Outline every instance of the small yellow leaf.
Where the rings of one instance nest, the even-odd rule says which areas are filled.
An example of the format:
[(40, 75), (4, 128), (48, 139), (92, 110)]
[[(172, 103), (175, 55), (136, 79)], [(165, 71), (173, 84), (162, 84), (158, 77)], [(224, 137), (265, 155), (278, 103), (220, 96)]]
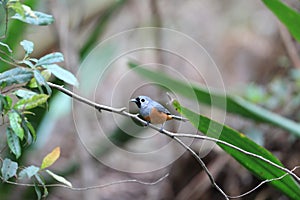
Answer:
[(40, 168), (42, 169), (46, 168), (50, 166), (59, 158), (60, 154), (60, 147), (55, 147), (57, 148), (53, 149), (53, 151), (44, 157), (43, 161)]

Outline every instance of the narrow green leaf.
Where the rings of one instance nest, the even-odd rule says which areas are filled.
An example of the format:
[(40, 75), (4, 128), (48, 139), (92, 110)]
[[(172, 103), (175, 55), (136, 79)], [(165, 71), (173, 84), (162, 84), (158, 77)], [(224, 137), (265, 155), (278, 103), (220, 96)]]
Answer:
[(40, 12), (36, 11), (32, 11), (32, 13), (26, 13), (24, 17), (18, 13), (16, 13), (13, 17), (12, 15), (12, 19), (16, 19), (24, 22), (29, 24), (42, 26), (47, 25), (53, 24), (54, 20), (53, 16)]
[(299, 137), (300, 135), (300, 124), (276, 114), (256, 105), (249, 102), (237, 96), (221, 93), (213, 90), (209, 90), (203, 87), (203, 88), (195, 84), (187, 84), (179, 80), (177, 80), (167, 75), (160, 72), (156, 72), (143, 67), (139, 67), (138, 68), (139, 64), (132, 62), (128, 62), (129, 67), (134, 68), (134, 71), (146, 78), (153, 81), (159, 85), (163, 85), (171, 90), (188, 98), (193, 98), (196, 96), (195, 100), (202, 103), (222, 109), (226, 110), (228, 112), (236, 114), (254, 120), (258, 122), (268, 123), (282, 128), (294, 134)]
[(33, 96), (38, 94), (38, 93), (28, 90), (22, 89), (19, 89), (13, 93), (20, 98), (25, 99), (31, 98)]
[(43, 76), (42, 76), (40, 71), (39, 70), (35, 70), (33, 71), (34, 73), (34, 77), (39, 85), (45, 85), (46, 83), (46, 82)]
[(43, 177), (39, 176), (41, 175), (37, 173), (37, 174), (34, 175), (34, 176), (38, 182), (39, 184), (43, 186), (44, 192), (42, 197), (44, 198), (47, 197), (48, 193), (47, 186), (46, 188), (45, 181), (44, 182)]
[[(276, 164), (282, 166), (281, 162), (273, 155), (269, 151), (262, 147), (258, 145), (250, 139), (243, 134), (227, 126), (221, 124), (202, 115), (196, 113), (182, 106), (180, 106), (178, 102), (174, 102), (173, 104), (176, 109), (184, 116), (200, 131), (206, 135), (226, 142), (231, 144), (244, 150), (255, 154), (263, 157)], [(270, 164), (265, 162), (260, 159), (247, 155), (235, 149), (220, 143), (217, 143), (220, 147), (234, 158), (241, 164), (251, 172), (261, 179), (264, 180), (281, 177), (285, 172)], [(289, 174), (282, 179), (270, 182), (271, 186), (272, 185), (292, 199), (300, 199), (300, 187), (293, 178)]]
[(5, 158), (2, 165), (1, 171), (3, 179), (6, 181), (10, 178), (16, 175), (18, 167), (18, 163), (10, 160), (11, 159)]
[(126, 5), (127, 0), (117, 0), (119, 1), (110, 2), (113, 3), (106, 8), (105, 7), (104, 11), (98, 19), (95, 25), (96, 26), (91, 27), (94, 29), (90, 31), (90, 32), (80, 51), (80, 57), (83, 58), (85, 57), (88, 52), (89, 54), (89, 52), (94, 45), (97, 44), (97, 40), (105, 33), (107, 25), (109, 25), (109, 21), (114, 15), (116, 13), (122, 8), (122, 6)]
[(50, 175), (56, 180), (61, 183), (66, 185), (70, 187), (72, 187), (72, 186), (71, 182), (70, 182), (63, 177), (56, 174), (49, 170), (46, 170), (46, 172)]
[(36, 132), (34, 128), (30, 122), (26, 120), (25, 122), (27, 127), (28, 128), (30, 132), (32, 137), (33, 137), (33, 141), (36, 141)]
[(20, 42), (21, 46), (22, 46), (26, 53), (26, 55), (28, 55), (32, 53), (34, 48), (34, 43), (30, 41), (26, 40), (24, 40)]
[(8, 115), (10, 126), (14, 133), (22, 140), (23, 140), (24, 136), (24, 131), (21, 125), (22, 121), (22, 119), (20, 115), (15, 111), (12, 111), (8, 113)]
[(4, 96), (0, 94), (0, 113), (4, 113), (4, 114), (8, 112), (11, 108), (12, 104), (12, 100), (11, 97), (8, 96)]
[(36, 66), (48, 65), (60, 62), (63, 62), (64, 60), (63, 54), (59, 52), (53, 52), (55, 53), (51, 53), (46, 55), (42, 57), (37, 61)]
[(7, 141), (9, 148), (16, 157), (17, 158), (19, 158), (21, 155), (21, 149), (20, 142), (18, 137), (13, 131), (10, 127), (7, 127), (6, 131)]
[(49, 97), (49, 95), (43, 94), (38, 94), (26, 99), (22, 99), (17, 102), (14, 106), (15, 109), (20, 110), (28, 110), (34, 108), (43, 104), (47, 102), (47, 100)]
[(29, 179), (33, 176), (37, 174), (39, 171), (41, 169), (35, 166), (31, 165), (32, 166), (27, 167), (19, 172), (19, 178), (22, 179), (28, 178)]
[(42, 196), (41, 190), (40, 189), (37, 183), (34, 183), (34, 188), (37, 195), (37, 199), (40, 200), (41, 200)]
[(25, 64), (31, 68), (34, 69), (35, 67), (33, 63), (29, 60), (25, 60), (27, 59), (21, 61), (18, 63), (23, 64)]
[(27, 145), (28, 145), (32, 144), (33, 140), (33, 138), (29, 128), (28, 128), (26, 123), (25, 118), (23, 118), (22, 123), (22, 127), (24, 130), (25, 136), (24, 136), (26, 140)]
[(70, 72), (60, 67), (60, 66), (56, 64), (53, 64), (49, 65), (43, 65), (43, 67), (47, 69), (55, 76), (59, 79), (60, 79), (69, 84), (74, 86), (78, 86), (78, 82), (75, 76)]
[(0, 87), (4, 87), (9, 86), (15, 84), (20, 84), (29, 82), (33, 76), (33, 75), (32, 71), (25, 68), (18, 67), (10, 70), (8, 70), (0, 74)]
[(40, 85), (41, 86), (44, 86), (46, 89), (48, 94), (51, 95), (51, 91), (52, 92), (50, 87), (48, 85), (44, 77), (39, 70), (35, 70), (33, 71), (34, 73), (34, 77), (37, 83), (37, 85), (41, 91)]
[(263, 0), (263, 2), (278, 18), (287, 28), (289, 31), (298, 42), (300, 42), (300, 13), (295, 10), (294, 10), (279, 0)]
[[(49, 80), (51, 76), (51, 72), (48, 70), (44, 70), (39, 73), (43, 76), (44, 80), (43, 82), (42, 80), (42, 84), (46, 84), (46, 80), (47, 81)], [(38, 86), (38, 82), (37, 84), (36, 78), (32, 78), (29, 83), (28, 86), (31, 88), (37, 88)], [(39, 75), (40, 74), (36, 75), (39, 76)], [(34, 72), (37, 73), (39, 72)]]

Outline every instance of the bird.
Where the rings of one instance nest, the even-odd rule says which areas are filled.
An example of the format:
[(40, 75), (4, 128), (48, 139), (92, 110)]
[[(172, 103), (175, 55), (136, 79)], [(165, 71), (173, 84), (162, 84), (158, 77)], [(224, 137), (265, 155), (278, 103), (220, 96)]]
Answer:
[(149, 123), (154, 124), (162, 124), (160, 131), (162, 132), (165, 122), (172, 119), (187, 121), (187, 119), (183, 118), (183, 117), (171, 114), (170, 111), (163, 106), (159, 103), (151, 99), (150, 97), (146, 96), (139, 96), (134, 99), (131, 99), (130, 102), (132, 102), (136, 103), (136, 104), (139, 109), (139, 113), (142, 118), (149, 124)]

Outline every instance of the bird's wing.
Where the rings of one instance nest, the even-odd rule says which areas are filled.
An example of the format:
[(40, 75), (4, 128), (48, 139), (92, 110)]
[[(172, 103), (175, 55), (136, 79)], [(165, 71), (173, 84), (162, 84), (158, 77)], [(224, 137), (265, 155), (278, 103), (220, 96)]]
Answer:
[(169, 115), (171, 114), (170, 111), (160, 104), (156, 102), (155, 103), (153, 106), (159, 111), (165, 113)]

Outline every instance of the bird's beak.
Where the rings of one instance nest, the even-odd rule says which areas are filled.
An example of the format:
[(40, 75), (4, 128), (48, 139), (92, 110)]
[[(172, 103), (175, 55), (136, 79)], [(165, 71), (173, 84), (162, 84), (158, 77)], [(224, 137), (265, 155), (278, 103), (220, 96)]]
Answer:
[(130, 102), (135, 102), (136, 104), (137, 100), (135, 99), (131, 99)]

